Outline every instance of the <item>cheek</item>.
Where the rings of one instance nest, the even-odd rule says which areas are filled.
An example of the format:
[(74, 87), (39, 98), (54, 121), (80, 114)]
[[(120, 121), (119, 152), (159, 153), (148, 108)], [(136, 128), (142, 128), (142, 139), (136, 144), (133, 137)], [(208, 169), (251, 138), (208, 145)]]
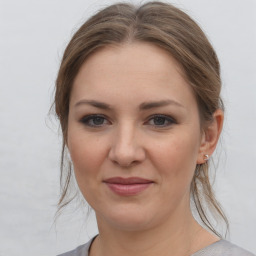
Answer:
[(91, 206), (93, 206), (95, 202), (95, 194), (97, 194), (97, 190), (100, 179), (100, 171), (105, 157), (105, 153), (104, 148), (101, 141), (95, 136), (85, 135), (84, 132), (79, 132), (79, 130), (74, 131), (70, 130), (68, 141), (69, 149), (73, 165), (75, 177), (79, 188), (84, 197)]
[(176, 135), (165, 140), (158, 144), (154, 153), (152, 151), (152, 157), (156, 168), (161, 173), (159, 173), (162, 178), (169, 182), (176, 183), (175, 186), (182, 186), (190, 182), (193, 176), (196, 165), (198, 150), (198, 144), (197, 140), (193, 134), (189, 134), (185, 135), (182, 133), (180, 137)]
[(84, 135), (82, 131), (76, 130), (70, 130), (68, 137), (68, 145), (70, 153), (74, 168), (75, 173), (79, 184), (79, 179), (85, 177), (88, 179), (91, 175), (96, 175), (98, 168), (104, 159), (105, 154), (104, 153), (104, 149), (102, 146), (102, 142), (97, 137), (88, 135)]

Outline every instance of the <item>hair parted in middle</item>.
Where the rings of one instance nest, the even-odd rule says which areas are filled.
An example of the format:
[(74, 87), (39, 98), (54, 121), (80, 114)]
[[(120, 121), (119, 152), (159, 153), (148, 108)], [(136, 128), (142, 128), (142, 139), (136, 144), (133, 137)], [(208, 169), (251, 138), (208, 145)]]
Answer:
[[(70, 202), (73, 198), (67, 198), (70, 187), (70, 180), (73, 172), (71, 164), (65, 164), (65, 149), (67, 145), (69, 104), (72, 87), (74, 80), (82, 65), (89, 56), (101, 48), (111, 45), (116, 45), (129, 44), (137, 41), (150, 43), (163, 49), (177, 60), (184, 72), (184, 78), (192, 88), (197, 101), (200, 117), (201, 130), (203, 131), (212, 120), (214, 112), (218, 109), (224, 109), (220, 94), (221, 89), (220, 68), (219, 61), (213, 48), (205, 35), (199, 26), (184, 12), (170, 4), (159, 2), (149, 2), (137, 7), (131, 4), (122, 3), (114, 4), (98, 12), (84, 23), (73, 36), (66, 49), (63, 56), (56, 82), (55, 101), (55, 110), (61, 125), (63, 137), (63, 141), (61, 161), (61, 195), (58, 204), (58, 211)], [(215, 198), (209, 178), (209, 162), (207, 161), (203, 164), (197, 165), (191, 185), (191, 197), (195, 204), (198, 213), (203, 223), (213, 232), (220, 237), (222, 237), (213, 226), (207, 213), (207, 207), (215, 211), (220, 218), (228, 225), (227, 219), (219, 204)]]

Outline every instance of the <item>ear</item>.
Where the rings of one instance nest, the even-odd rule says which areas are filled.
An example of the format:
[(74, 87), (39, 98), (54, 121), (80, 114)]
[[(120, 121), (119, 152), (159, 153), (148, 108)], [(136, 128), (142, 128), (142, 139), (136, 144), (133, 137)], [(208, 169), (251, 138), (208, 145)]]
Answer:
[(205, 127), (202, 134), (200, 147), (198, 153), (197, 164), (201, 164), (205, 163), (208, 159), (207, 159), (206, 155), (211, 156), (213, 153), (217, 145), (222, 129), (223, 125), (224, 115), (223, 111), (221, 109), (217, 109), (214, 113), (213, 116), (213, 120), (208, 124)]

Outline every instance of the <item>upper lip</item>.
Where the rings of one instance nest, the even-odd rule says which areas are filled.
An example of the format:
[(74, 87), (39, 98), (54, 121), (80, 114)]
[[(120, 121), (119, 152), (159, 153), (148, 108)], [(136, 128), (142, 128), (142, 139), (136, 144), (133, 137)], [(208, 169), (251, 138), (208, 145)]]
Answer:
[(142, 184), (153, 183), (153, 181), (151, 180), (146, 179), (138, 177), (131, 177), (127, 178), (119, 177), (114, 177), (110, 178), (104, 180), (105, 183), (118, 184), (128, 185), (131, 184)]

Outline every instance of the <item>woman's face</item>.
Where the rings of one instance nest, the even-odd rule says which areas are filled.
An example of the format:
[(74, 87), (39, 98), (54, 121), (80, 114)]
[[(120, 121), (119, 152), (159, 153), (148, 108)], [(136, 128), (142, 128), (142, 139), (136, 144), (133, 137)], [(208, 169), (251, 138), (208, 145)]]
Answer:
[(166, 222), (175, 215), (182, 216), (189, 212), (190, 184), (197, 163), (201, 163), (204, 152), (200, 149), (204, 143), (204, 138), (201, 134), (197, 103), (190, 87), (183, 77), (181, 68), (175, 60), (163, 50), (153, 45), (146, 43), (132, 43), (118, 46), (110, 46), (100, 50), (89, 57), (82, 66), (74, 82), (70, 102), (70, 109), (68, 121), (68, 146), (74, 166), (75, 175), (80, 189), (86, 200), (95, 211), (99, 222), (121, 229), (131, 230), (144, 229)]

